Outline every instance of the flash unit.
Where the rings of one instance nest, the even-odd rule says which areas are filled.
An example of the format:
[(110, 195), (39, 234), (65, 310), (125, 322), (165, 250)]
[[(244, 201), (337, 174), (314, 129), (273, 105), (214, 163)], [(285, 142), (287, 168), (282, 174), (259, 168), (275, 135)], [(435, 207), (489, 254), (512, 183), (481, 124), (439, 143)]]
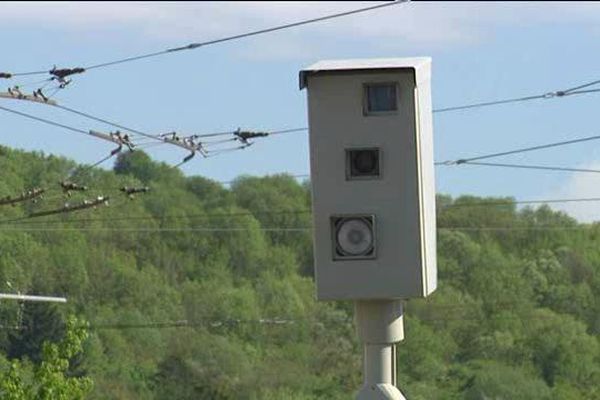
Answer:
[(364, 259), (375, 258), (375, 244), (374, 221), (374, 216), (370, 215), (354, 215), (352, 216), (336, 216), (331, 219), (332, 226), (333, 256), (334, 260), (351, 259)]

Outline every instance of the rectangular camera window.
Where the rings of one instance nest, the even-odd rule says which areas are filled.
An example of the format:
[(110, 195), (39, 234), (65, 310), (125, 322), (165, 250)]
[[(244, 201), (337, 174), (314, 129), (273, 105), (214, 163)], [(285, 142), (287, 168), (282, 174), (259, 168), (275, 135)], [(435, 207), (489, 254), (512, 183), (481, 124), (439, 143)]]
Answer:
[(364, 115), (372, 115), (393, 113), (398, 110), (398, 98), (397, 83), (391, 83), (369, 83), (364, 85)]
[(370, 215), (359, 214), (355, 215), (337, 215), (330, 218), (332, 237), (332, 242), (333, 260), (349, 260), (372, 259), (376, 259), (375, 220), (375, 215)]
[(346, 149), (346, 180), (355, 180), (376, 179), (381, 176), (381, 156), (379, 148), (357, 148), (353, 149)]

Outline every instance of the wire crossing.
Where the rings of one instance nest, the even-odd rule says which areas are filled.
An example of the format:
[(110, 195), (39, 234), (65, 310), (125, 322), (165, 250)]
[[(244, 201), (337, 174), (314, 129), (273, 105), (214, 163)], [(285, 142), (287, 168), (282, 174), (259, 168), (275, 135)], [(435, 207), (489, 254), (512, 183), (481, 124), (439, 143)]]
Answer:
[[(535, 151), (591, 141), (600, 140), (600, 134), (587, 137), (527, 147), (466, 158), (436, 162), (435, 166), (448, 166), (468, 164), (484, 166), (510, 168), (532, 169), (552, 171), (577, 172), (598, 173), (598, 170), (550, 166), (527, 165), (519, 164), (486, 163), (478, 162), (482, 160)], [(243, 132), (239, 130), (230, 132), (223, 132), (204, 135), (193, 135), (189, 138), (180, 139), (172, 143), (159, 136), (154, 136), (116, 124), (106, 120), (63, 106), (54, 106), (98, 121), (114, 125), (151, 138), (159, 142), (177, 144), (181, 146), (185, 145), (185, 140), (206, 137), (211, 137), (228, 134), (236, 136), (239, 140), (243, 140), (242, 145), (229, 148), (213, 150), (211, 156), (242, 149), (248, 147), (251, 143), (246, 140), (250, 137), (267, 136), (304, 131), (306, 128), (295, 128), (270, 132)], [(88, 136), (94, 136), (93, 131), (87, 131), (26, 113), (0, 106), (1, 110), (33, 120)], [(96, 166), (117, 154), (113, 151), (110, 155), (95, 163), (92, 167)], [(292, 176), (296, 178), (307, 178), (309, 174), (301, 174)], [(178, 167), (192, 157), (187, 156), (182, 163), (177, 164)], [(235, 181), (221, 182), (229, 185)], [(201, 147), (201, 142), (193, 145)]]

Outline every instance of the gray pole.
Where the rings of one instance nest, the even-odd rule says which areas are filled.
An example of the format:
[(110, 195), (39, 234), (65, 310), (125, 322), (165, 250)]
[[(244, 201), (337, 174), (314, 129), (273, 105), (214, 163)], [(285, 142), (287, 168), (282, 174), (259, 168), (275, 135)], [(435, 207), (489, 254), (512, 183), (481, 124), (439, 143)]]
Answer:
[(61, 297), (37, 296), (30, 295), (12, 294), (4, 294), (0, 293), (0, 300), (16, 300), (21, 301), (44, 302), (53, 302), (66, 303), (68, 299)]
[(384, 300), (382, 301), (356, 301), (355, 308), (356, 323), (359, 338), (363, 345), (364, 384), (357, 396), (357, 400), (406, 400), (396, 386), (396, 359), (395, 344), (403, 340), (404, 335), (403, 328), (403, 315), (402, 304), (400, 300)]

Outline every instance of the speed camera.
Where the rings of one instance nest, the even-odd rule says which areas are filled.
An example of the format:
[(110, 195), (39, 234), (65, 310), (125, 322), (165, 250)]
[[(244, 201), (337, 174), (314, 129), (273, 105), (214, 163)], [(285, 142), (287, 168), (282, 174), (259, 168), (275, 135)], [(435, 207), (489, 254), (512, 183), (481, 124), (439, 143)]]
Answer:
[(349, 299), (394, 299), (426, 296), (436, 288), (437, 278), (431, 92), (430, 88), (431, 60), (427, 58), (398, 58), (393, 59), (338, 60), (318, 62), (300, 72), (300, 86), (307, 89), (313, 207), (315, 268), (318, 298), (326, 300)]

